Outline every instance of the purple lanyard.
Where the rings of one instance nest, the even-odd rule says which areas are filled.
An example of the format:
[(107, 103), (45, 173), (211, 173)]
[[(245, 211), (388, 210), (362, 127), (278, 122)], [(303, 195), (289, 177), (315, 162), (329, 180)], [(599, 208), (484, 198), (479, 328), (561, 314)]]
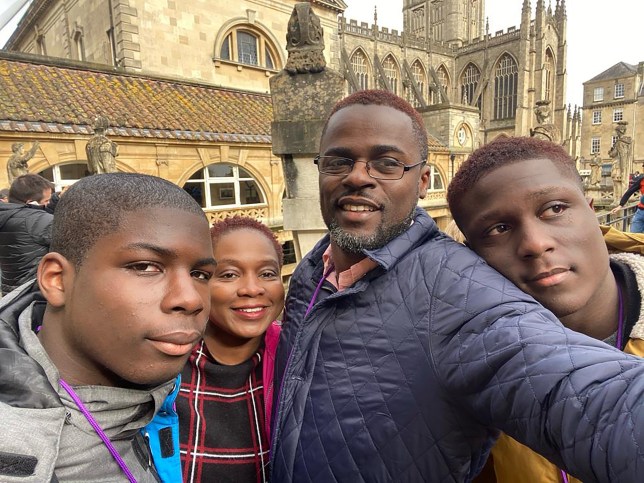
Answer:
[(121, 469), (128, 479), (130, 483), (136, 483), (136, 480), (126, 464), (110, 440), (91, 414), (74, 390), (61, 378), (59, 381), (60, 385), (65, 389), (79, 409), (101, 439)]
[(330, 274), (334, 269), (334, 265), (332, 263), (327, 269), (319, 281), (308, 305), (304, 318), (308, 316), (312, 309), (314, 305), (323, 283)]
[[(623, 333), (625, 320), (624, 319), (624, 315), (623, 298), (621, 288), (617, 283), (618, 299), (619, 303), (618, 307), (618, 324), (616, 340), (616, 348), (622, 351)], [(567, 473), (563, 470), (559, 470), (561, 474), (563, 483), (570, 483)]]

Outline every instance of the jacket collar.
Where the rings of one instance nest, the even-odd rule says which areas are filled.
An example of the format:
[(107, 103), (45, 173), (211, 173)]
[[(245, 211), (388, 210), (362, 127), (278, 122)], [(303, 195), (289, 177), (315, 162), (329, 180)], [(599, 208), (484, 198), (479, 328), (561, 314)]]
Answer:
[[(404, 255), (438, 233), (438, 229), (435, 222), (427, 213), (424, 209), (416, 206), (414, 216), (414, 222), (406, 231), (391, 241), (385, 246), (375, 250), (363, 250), (364, 255), (372, 259), (386, 271), (390, 270)], [(318, 279), (322, 276), (323, 268), (323, 263), (322, 256), (326, 250), (330, 243), (330, 238), (327, 233), (316, 245), (311, 251), (308, 260), (313, 270), (312, 275), (312, 279)]]

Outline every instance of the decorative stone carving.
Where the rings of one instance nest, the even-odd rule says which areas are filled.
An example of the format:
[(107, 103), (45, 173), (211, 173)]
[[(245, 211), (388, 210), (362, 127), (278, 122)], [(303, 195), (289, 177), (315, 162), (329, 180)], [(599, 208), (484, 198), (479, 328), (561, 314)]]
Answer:
[(28, 173), (28, 162), (34, 155), (39, 146), (39, 142), (35, 141), (30, 149), (27, 153), (24, 153), (24, 144), (20, 142), (12, 143), (12, 150), (13, 153), (9, 158), (7, 162), (8, 183), (11, 184), (15, 178)]
[(590, 165), (591, 171), (589, 181), (589, 187), (598, 187), (601, 182), (601, 160), (598, 156), (594, 156), (590, 161)]
[(320, 20), (314, 12), (309, 3), (297, 3), (289, 20), (286, 34), (288, 57), (285, 69), (290, 75), (306, 73), (315, 73), (323, 71), (326, 67), (326, 61), (323, 54), (324, 46), (323, 31)]
[(537, 120), (538, 125), (533, 129), (530, 130), (530, 136), (540, 138), (559, 144), (561, 143), (561, 133), (559, 128), (550, 121), (550, 100), (541, 100), (536, 102), (534, 110)]
[(94, 120), (94, 134), (89, 140), (86, 146), (87, 163), (90, 174), (98, 174), (116, 172), (116, 157), (118, 154), (118, 145), (106, 137), (105, 133), (109, 125), (109, 121), (107, 117), (99, 116)]
[(626, 181), (628, 175), (627, 171), (630, 165), (630, 158), (632, 139), (630, 136), (626, 136), (628, 121), (619, 121), (615, 129), (616, 141), (607, 153), (613, 160), (611, 171), (611, 177), (613, 181), (613, 199), (616, 204), (626, 188)]

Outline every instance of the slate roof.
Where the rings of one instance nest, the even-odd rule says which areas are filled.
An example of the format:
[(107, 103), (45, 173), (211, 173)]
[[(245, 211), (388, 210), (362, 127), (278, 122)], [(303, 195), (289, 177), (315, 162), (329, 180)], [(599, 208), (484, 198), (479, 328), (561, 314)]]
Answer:
[(619, 62), (603, 72), (589, 80), (583, 83), (590, 82), (627, 77), (631, 76), (637, 73), (637, 66), (633, 65), (623, 62)]
[(272, 103), (269, 95), (221, 88), (195, 83), (114, 72), (104, 67), (23, 54), (0, 52), (0, 131), (13, 131), (92, 134), (93, 119), (99, 114), (106, 115), (110, 120), (109, 134), (124, 136), (229, 142), (271, 143)]

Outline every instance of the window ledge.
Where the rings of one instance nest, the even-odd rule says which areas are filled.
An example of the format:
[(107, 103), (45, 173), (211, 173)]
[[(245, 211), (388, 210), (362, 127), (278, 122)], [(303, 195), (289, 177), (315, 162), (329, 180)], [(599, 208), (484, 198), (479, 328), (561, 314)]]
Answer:
[(274, 69), (270, 69), (262, 66), (242, 63), (225, 59), (223, 59), (216, 57), (212, 58), (215, 67), (220, 67), (224, 65), (236, 66), (237, 70), (242, 71), (245, 67), (252, 70), (264, 72), (268, 76), (279, 73), (279, 71)]

